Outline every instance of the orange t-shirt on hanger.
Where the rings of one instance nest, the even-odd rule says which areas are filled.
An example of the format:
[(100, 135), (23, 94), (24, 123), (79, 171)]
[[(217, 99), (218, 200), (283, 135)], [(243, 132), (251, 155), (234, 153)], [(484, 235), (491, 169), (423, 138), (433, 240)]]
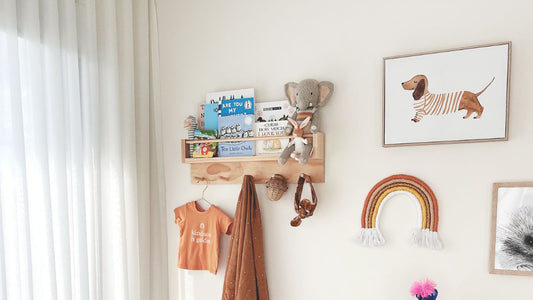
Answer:
[(207, 270), (216, 275), (218, 264), (218, 258), (219, 242), (221, 233), (231, 234), (231, 229), (232, 219), (226, 215), (216, 206), (212, 205), (206, 210), (201, 209), (194, 200), (174, 209), (175, 217), (175, 223), (180, 227), (180, 238), (178, 252), (178, 260), (177, 267), (182, 269), (197, 270)]

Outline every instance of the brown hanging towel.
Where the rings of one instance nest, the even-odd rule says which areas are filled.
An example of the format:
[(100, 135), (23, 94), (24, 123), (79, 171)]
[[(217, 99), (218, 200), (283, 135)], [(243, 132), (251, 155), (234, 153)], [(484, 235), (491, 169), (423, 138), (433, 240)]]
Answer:
[(263, 240), (260, 209), (258, 203), (253, 176), (245, 175), (237, 204), (229, 253), (223, 289), (222, 300), (268, 300), (269, 298), (264, 259)]

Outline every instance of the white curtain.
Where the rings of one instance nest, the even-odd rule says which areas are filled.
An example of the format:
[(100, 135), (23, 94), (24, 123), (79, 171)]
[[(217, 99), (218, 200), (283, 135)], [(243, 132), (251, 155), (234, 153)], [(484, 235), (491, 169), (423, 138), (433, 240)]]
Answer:
[(167, 299), (167, 288), (165, 207), (159, 101), (157, 23), (154, 0), (0, 0), (0, 299), (20, 300), (35, 299)]

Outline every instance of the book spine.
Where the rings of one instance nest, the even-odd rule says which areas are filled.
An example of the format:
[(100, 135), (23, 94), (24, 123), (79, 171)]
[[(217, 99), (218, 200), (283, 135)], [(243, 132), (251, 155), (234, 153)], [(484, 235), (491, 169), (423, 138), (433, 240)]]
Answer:
[[(195, 135), (195, 130), (196, 130), (198, 126), (197, 123), (196, 118), (193, 117), (191, 121), (191, 126), (188, 130), (188, 139), (194, 139)], [(193, 151), (194, 149), (193, 144), (190, 144), (189, 147), (189, 157), (193, 157)]]

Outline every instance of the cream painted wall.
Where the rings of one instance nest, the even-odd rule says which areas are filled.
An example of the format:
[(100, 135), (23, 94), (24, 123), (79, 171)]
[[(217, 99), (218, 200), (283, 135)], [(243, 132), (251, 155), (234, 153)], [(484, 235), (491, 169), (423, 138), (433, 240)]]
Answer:
[[(429, 276), (438, 283), (441, 299), (530, 299), (533, 277), (488, 275), (491, 192), (492, 182), (533, 180), (533, 119), (533, 103), (529, 90), (533, 82), (533, 2), (529, 0), (367, 1), (278, 1), (193, 1), (159, 0), (161, 71), (168, 219), (170, 299), (220, 299), (230, 238), (224, 238), (218, 275), (214, 276), (206, 272), (186, 272), (175, 269), (178, 229), (173, 223), (172, 208), (199, 197), (203, 187), (189, 185), (189, 166), (180, 162), (179, 140), (187, 135), (181, 125), (187, 115), (196, 113), (197, 105), (209, 91), (255, 87), (257, 102), (284, 99), (283, 83), (309, 78), (333, 81), (336, 89), (330, 104), (324, 110), (323, 131), (326, 135), (327, 159), (326, 184), (317, 184), (319, 204), (314, 216), (295, 229), (288, 225), (294, 214), (292, 206), (293, 184), (282, 200), (274, 203), (267, 200), (264, 185), (257, 185), (262, 212), (267, 273), (271, 299), (415, 299), (408, 294), (412, 282)], [(510, 141), (504, 142), (408, 147), (385, 149), (381, 147), (382, 57), (502, 41), (513, 41), (510, 129)], [(402, 172), (420, 177), (431, 186), (438, 197), (441, 211), (440, 233), (446, 249), (440, 251), (412, 248), (408, 243), (410, 231), (416, 224), (416, 211), (408, 199), (398, 198), (386, 205), (381, 226), (388, 243), (384, 248), (370, 249), (360, 247), (355, 241), (359, 231), (359, 218), (366, 194), (377, 181), (389, 175)], [(207, 198), (233, 217), (240, 186), (234, 185), (210, 186)]]

